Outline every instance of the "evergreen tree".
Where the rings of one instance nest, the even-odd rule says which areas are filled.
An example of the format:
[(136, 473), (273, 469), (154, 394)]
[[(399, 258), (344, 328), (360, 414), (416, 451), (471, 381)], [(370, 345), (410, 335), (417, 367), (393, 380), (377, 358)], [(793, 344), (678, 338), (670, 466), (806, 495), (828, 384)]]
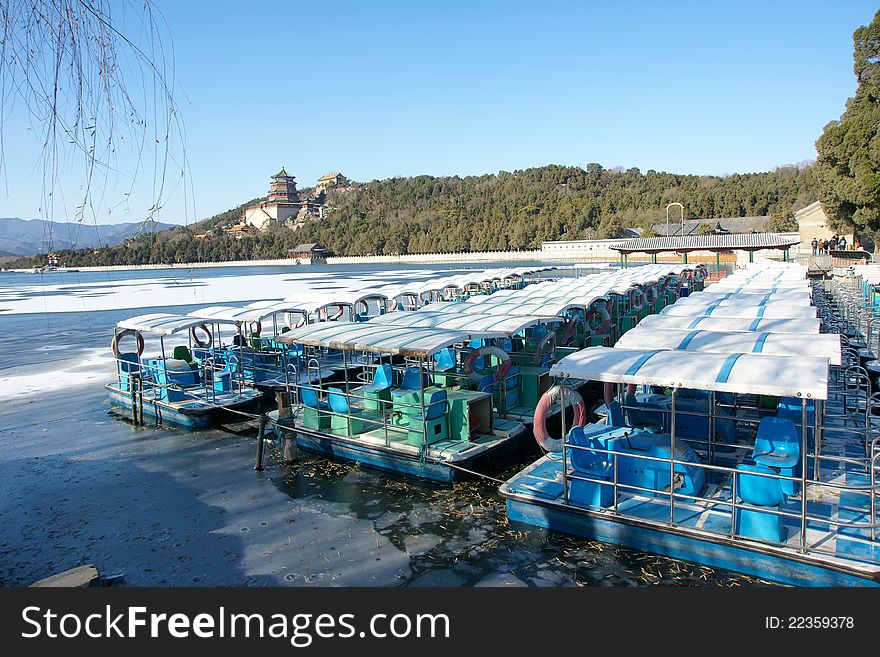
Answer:
[(880, 229), (880, 106), (880, 10), (869, 25), (860, 27), (854, 32), (854, 72), (858, 81), (858, 87), (854, 96), (847, 101), (846, 109), (840, 120), (829, 123), (817, 142), (818, 159), (815, 167), (820, 189), (820, 200), (834, 227), (841, 232), (847, 226), (854, 226), (856, 231), (875, 235)]

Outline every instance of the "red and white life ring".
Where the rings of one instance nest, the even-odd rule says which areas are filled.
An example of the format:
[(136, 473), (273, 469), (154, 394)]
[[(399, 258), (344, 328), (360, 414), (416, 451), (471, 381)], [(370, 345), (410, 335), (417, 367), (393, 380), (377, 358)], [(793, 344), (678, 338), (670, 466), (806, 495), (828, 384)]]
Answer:
[(698, 267), (694, 273), (694, 278), (695, 282), (702, 282), (708, 277), (708, 273), (704, 267)]
[(393, 311), (397, 309), (399, 304), (396, 297), (390, 299), (390, 304), (388, 305), (388, 309), (389, 311)]
[(551, 438), (546, 428), (546, 418), (550, 408), (564, 395), (565, 406), (573, 406), (575, 411), (573, 426), (584, 426), (586, 422), (586, 404), (578, 391), (568, 386), (554, 385), (540, 399), (535, 409), (533, 421), (533, 433), (538, 444), (545, 450), (549, 452), (561, 452), (564, 438)]
[[(606, 407), (607, 409), (614, 399), (615, 388), (614, 387), (615, 384), (607, 381), (604, 385), (603, 395)], [(634, 384), (628, 384), (627, 389), (627, 394), (635, 394), (637, 386)]]
[[(255, 322), (248, 322), (246, 323), (249, 329), (253, 326), (255, 330), (250, 330), (250, 335), (253, 336), (259, 337), (261, 333), (262, 329), (262, 324), (260, 320), (256, 320)], [(242, 329), (243, 325), (241, 323), (236, 325), (236, 331), (238, 334), (242, 334)]]
[[(355, 306), (355, 310), (356, 314), (363, 315), (365, 316), (369, 314), (369, 305), (367, 301), (362, 299), (357, 301)], [(364, 309), (361, 311), (360, 309)]]
[(299, 316), (299, 320), (293, 325), (291, 318), (294, 313), (288, 313), (290, 312), (284, 314), (284, 321), (286, 326), (292, 329), (300, 328), (306, 323), (306, 319), (304, 313), (295, 313)]
[(568, 346), (577, 335), (579, 325), (583, 324), (583, 321), (579, 314), (569, 318), (562, 335), (562, 341), (563, 345)]
[(329, 306), (322, 308), (320, 312), (323, 318), (328, 321), (334, 321), (340, 318), (343, 314), (345, 310), (345, 306), (340, 304), (330, 304), (331, 306), (335, 306), (339, 309), (337, 313), (331, 316), (328, 311)]
[(119, 341), (124, 337), (131, 335), (136, 337), (137, 346), (136, 351), (137, 355), (141, 356), (144, 350), (145, 342), (142, 334), (138, 331), (130, 329), (125, 329), (121, 331), (115, 332), (111, 342), (111, 350), (114, 356), (118, 358), (119, 354)]
[(539, 343), (537, 347), (532, 361), (534, 366), (539, 366), (545, 354), (555, 355), (556, 347), (556, 335), (554, 331), (548, 331), (548, 332)]
[[(643, 292), (641, 288), (632, 288), (630, 291), (630, 305), (633, 311), (639, 311), (643, 309), (644, 303), (644, 297)], [(635, 300), (638, 299), (638, 302)]]
[(475, 363), (478, 358), (482, 357), (495, 356), (501, 361), (498, 369), (494, 372), (493, 377), (496, 382), (503, 380), (509, 371), (511, 366), (510, 356), (500, 348), (492, 346), (482, 346), (470, 352), (463, 363), (463, 369), (465, 374), (472, 380), (479, 383), (486, 374), (486, 371), (481, 372), (475, 371)]
[(649, 307), (656, 303), (656, 302), (659, 297), (659, 291), (655, 285), (650, 284), (645, 287), (643, 291), (644, 295), (644, 301)]
[[(197, 347), (210, 347), (213, 343), (213, 337), (211, 332), (207, 325), (201, 324), (190, 328), (189, 331), (190, 337), (193, 345)], [(204, 341), (199, 338), (197, 331), (197, 329), (201, 329), (205, 336), (206, 340)]]
[[(610, 328), (611, 322), (611, 316), (604, 302), (598, 302), (597, 305), (593, 305), (587, 313), (587, 327), (593, 334), (603, 335), (607, 334)], [(595, 327), (593, 320), (598, 316), (603, 322)]]

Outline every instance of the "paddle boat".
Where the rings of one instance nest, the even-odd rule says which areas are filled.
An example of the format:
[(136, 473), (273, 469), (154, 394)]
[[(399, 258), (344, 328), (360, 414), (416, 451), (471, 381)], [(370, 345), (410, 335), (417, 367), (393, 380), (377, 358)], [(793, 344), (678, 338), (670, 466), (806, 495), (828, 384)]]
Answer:
[(268, 302), (244, 307), (226, 306), (210, 306), (190, 312), (187, 316), (209, 320), (221, 320), (235, 322), (236, 333), (231, 343), (222, 348), (218, 345), (214, 350), (230, 363), (235, 373), (240, 372), (244, 381), (261, 390), (282, 391), (291, 383), (305, 383), (332, 377), (335, 371), (333, 367), (318, 360), (317, 366), (309, 367), (304, 353), (297, 348), (283, 347), (275, 339), (295, 327), (305, 325), (309, 319), (308, 311), (291, 302)]
[[(842, 371), (825, 357), (772, 355), (748, 352), (728, 353), (593, 347), (564, 358), (550, 369), (557, 382), (553, 396), (578, 410), (560, 438), (534, 433), (548, 453), (501, 486), (511, 521), (549, 528), (796, 585), (880, 585), (877, 501), (880, 496), (880, 438), (851, 406), (852, 391), (845, 371), (829, 389), (829, 372)], [(735, 440), (724, 450), (717, 449), (714, 430), (694, 439), (679, 432), (683, 399), (706, 397), (703, 419), (709, 426), (722, 421), (735, 425)], [(641, 428), (627, 416), (625, 393), (633, 386), (668, 392), (668, 404), (657, 427)], [(605, 422), (588, 424), (586, 409), (571, 383), (594, 380), (616, 388)], [(772, 411), (758, 403), (761, 396), (778, 400)]]
[[(455, 384), (440, 356), (451, 352), (455, 362), (459, 362), (459, 350), (468, 348), (474, 338), (506, 337), (506, 331), (482, 332), (399, 326), (378, 323), (327, 322), (294, 329), (276, 338), (284, 345), (340, 350), (345, 368), (344, 380), (334, 384), (290, 385), (291, 410), (274, 416), (282, 430), (294, 432), (299, 448), (356, 462), (388, 471), (442, 481), (452, 481), (468, 475), (477, 460), (514, 446), (525, 428), (520, 422), (499, 418), (493, 411), (493, 393), (485, 387)], [(487, 374), (485, 383), (492, 387), (494, 377)]]
[(560, 354), (572, 353), (574, 349), (558, 345), (554, 327), (567, 322), (563, 318), (555, 316), (531, 316), (467, 313), (428, 312), (430, 306), (419, 312), (397, 311), (374, 318), (368, 323), (419, 328), (432, 328), (468, 332), (474, 335), (465, 349), (448, 348), (436, 355), (434, 366), (434, 380), (446, 387), (461, 387), (489, 390), (493, 393), (494, 410), (498, 417), (531, 424), (539, 398), (551, 387), (549, 368)]
[[(117, 367), (116, 381), (106, 385), (112, 406), (119, 407), (137, 423), (143, 423), (145, 416), (154, 417), (159, 422), (194, 428), (208, 428), (217, 414), (223, 410), (243, 409), (256, 404), (263, 394), (246, 381), (232, 354), (220, 342), (222, 328), (235, 329), (237, 323), (231, 320), (199, 318), (169, 314), (148, 314), (122, 321), (117, 324), (111, 344)], [(158, 353), (144, 356), (147, 338), (158, 338)]]

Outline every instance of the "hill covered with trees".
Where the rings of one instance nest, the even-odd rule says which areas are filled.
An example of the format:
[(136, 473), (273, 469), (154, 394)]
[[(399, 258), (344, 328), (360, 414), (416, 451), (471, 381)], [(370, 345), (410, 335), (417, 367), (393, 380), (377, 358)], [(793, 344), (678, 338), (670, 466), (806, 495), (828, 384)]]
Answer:
[[(665, 205), (676, 200), (685, 206), (686, 218), (710, 219), (724, 217), (771, 215), (782, 226), (794, 211), (816, 200), (819, 189), (812, 167), (781, 167), (771, 172), (714, 176), (681, 175), (652, 171), (606, 169), (596, 163), (583, 168), (552, 165), (537, 168), (477, 176), (392, 178), (327, 192), (325, 218), (294, 231), (280, 227), (239, 239), (223, 234), (219, 227), (238, 221), (249, 202), (201, 222), (137, 238), (117, 247), (59, 252), (64, 266), (75, 266), (220, 261), (286, 257), (288, 249), (302, 242), (319, 242), (339, 255), (361, 255), (496, 250), (518, 250), (540, 248), (541, 241), (619, 237), (627, 226), (646, 227), (665, 219)], [(208, 232), (213, 238), (197, 241), (194, 235)], [(10, 266), (31, 266), (30, 259)]]

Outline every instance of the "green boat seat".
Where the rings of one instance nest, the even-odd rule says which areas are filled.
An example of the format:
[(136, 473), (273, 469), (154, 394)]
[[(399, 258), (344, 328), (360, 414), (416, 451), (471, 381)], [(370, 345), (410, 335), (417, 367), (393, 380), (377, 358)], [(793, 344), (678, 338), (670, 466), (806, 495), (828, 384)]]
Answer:
[(181, 360), (190, 363), (194, 360), (188, 347), (184, 345), (179, 345), (174, 347), (172, 355), (173, 359)]

